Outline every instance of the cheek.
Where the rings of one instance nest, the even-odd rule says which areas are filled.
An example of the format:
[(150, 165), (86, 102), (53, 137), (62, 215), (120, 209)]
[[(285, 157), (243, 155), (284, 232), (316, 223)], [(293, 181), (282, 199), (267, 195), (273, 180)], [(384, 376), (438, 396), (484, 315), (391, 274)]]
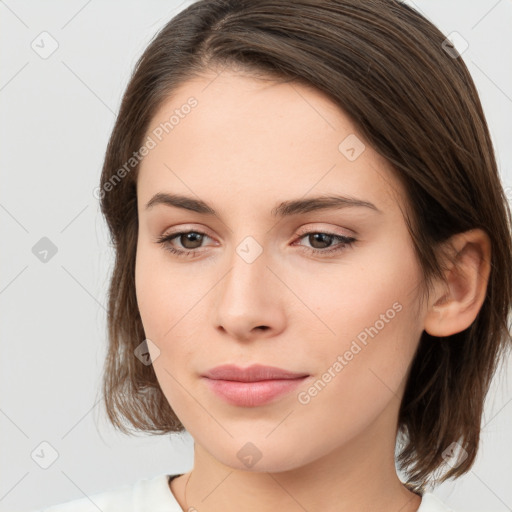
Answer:
[(404, 236), (403, 240), (398, 238), (392, 243), (374, 244), (371, 250), (361, 250), (351, 253), (344, 263), (325, 266), (325, 272), (315, 274), (303, 280), (296, 289), (298, 297), (305, 297), (305, 302), (316, 316), (308, 315), (312, 327), (323, 334), (325, 341), (340, 351), (347, 341), (357, 338), (363, 341), (370, 336), (368, 329), (375, 333), (375, 326), (378, 332), (378, 338), (385, 338), (400, 325), (406, 323), (410, 329), (410, 324), (417, 315), (417, 296), (415, 292), (418, 288), (420, 277), (420, 270), (412, 249)]
[(156, 277), (158, 270), (151, 260), (151, 256), (148, 250), (142, 246), (139, 239), (137, 249), (135, 269), (135, 284), (137, 303), (146, 336), (151, 339), (156, 337), (156, 328), (161, 317), (159, 307), (159, 303), (156, 299), (161, 292)]
[[(399, 406), (405, 380), (420, 334), (415, 326), (416, 318), (406, 303), (407, 290), (395, 289), (395, 293), (370, 294), (365, 301), (347, 303), (347, 311), (339, 310), (335, 319), (330, 320), (336, 333), (331, 342), (324, 335), (323, 342), (310, 359), (314, 361), (315, 379), (297, 396), (301, 419), (311, 429), (321, 431), (327, 445), (332, 438), (346, 441), (365, 429), (386, 411), (390, 419)], [(354, 314), (358, 304), (361, 308)]]
[[(333, 273), (330, 280), (321, 280), (323, 287), (310, 289), (307, 298), (322, 323), (315, 321), (311, 324), (322, 326), (322, 343), (318, 343), (310, 329), (309, 343), (318, 356), (316, 370), (321, 380), (319, 387), (325, 382), (334, 382), (325, 386), (330, 389), (319, 402), (332, 400), (345, 404), (355, 414), (361, 414), (359, 407), (380, 407), (376, 404), (386, 402), (399, 390), (415, 351), (422, 329), (417, 313), (417, 290), (420, 277), (419, 268), (409, 246), (396, 244), (393, 248), (384, 248), (377, 260), (373, 254), (354, 265)], [(364, 400), (365, 404), (361, 405), (359, 400)]]
[(150, 246), (138, 245), (135, 270), (135, 282), (137, 303), (146, 337), (153, 341), (159, 349), (160, 353), (155, 365), (155, 370), (160, 380), (159, 365), (165, 365), (166, 369), (173, 372), (175, 367), (185, 367), (190, 368), (189, 363), (202, 351), (198, 329), (204, 322), (204, 312), (201, 308), (201, 300), (205, 292), (204, 287), (198, 286), (193, 277), (184, 271), (184, 267), (178, 264), (170, 265), (164, 250), (160, 247), (154, 248)]
[(138, 245), (135, 270), (135, 282), (137, 302), (146, 338), (150, 339), (157, 348), (150, 349), (153, 366), (157, 379), (164, 395), (180, 418), (187, 402), (182, 389), (177, 383), (176, 378), (181, 382), (180, 369), (190, 368), (193, 357), (193, 334), (183, 327), (190, 317), (194, 317), (194, 310), (189, 303), (189, 294), (183, 294), (180, 290), (180, 286), (186, 285), (183, 275), (176, 272), (171, 273), (171, 267), (161, 260), (162, 249), (155, 251), (150, 247)]
[(137, 302), (147, 338), (152, 336), (157, 340), (162, 340), (176, 322), (184, 313), (191, 294), (188, 292), (190, 285), (179, 266), (171, 266), (165, 261), (166, 256), (165, 251), (160, 247), (151, 247), (148, 242), (138, 243), (135, 270), (135, 283)]

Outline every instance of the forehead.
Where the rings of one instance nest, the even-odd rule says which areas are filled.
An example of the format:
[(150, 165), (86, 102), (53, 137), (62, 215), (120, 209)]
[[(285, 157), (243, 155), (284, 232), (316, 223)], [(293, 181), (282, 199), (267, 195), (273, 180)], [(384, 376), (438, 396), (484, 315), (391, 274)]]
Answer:
[(234, 201), (257, 203), (259, 198), (267, 197), (271, 202), (279, 199), (334, 192), (362, 197), (389, 209), (404, 193), (388, 162), (365, 142), (348, 116), (331, 99), (313, 87), (296, 83), (279, 83), (225, 70), (219, 74), (207, 74), (182, 83), (160, 107), (151, 122), (145, 138), (152, 140), (152, 148), (142, 160), (138, 175), (138, 195), (147, 201), (152, 194), (163, 191), (173, 191), (211, 197), (228, 195)]

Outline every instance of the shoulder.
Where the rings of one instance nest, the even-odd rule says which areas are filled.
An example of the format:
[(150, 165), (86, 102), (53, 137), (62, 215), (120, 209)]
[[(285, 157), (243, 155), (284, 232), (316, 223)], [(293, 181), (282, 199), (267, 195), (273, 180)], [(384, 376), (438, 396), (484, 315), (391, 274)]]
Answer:
[(423, 493), (422, 500), (420, 506), (417, 512), (457, 512), (446, 505), (438, 498), (434, 494), (430, 493)]
[(121, 510), (125, 512), (137, 512), (149, 509), (154, 511), (163, 510), (170, 512), (181, 511), (168, 486), (168, 475), (162, 474), (155, 477), (140, 480), (134, 483), (121, 486), (85, 497), (57, 504), (34, 512), (99, 512), (117, 512)]

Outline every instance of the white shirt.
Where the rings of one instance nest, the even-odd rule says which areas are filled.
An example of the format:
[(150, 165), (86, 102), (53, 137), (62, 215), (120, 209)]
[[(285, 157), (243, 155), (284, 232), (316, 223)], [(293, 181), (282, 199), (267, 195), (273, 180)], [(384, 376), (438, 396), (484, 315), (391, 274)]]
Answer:
[[(162, 474), (149, 479), (142, 479), (131, 485), (127, 485), (103, 492), (97, 493), (90, 496), (70, 501), (43, 509), (37, 512), (96, 512), (100, 511), (105, 512), (183, 512), (169, 487), (169, 478), (179, 475), (170, 475)], [(423, 493), (421, 504), (417, 512), (454, 512), (453, 510), (445, 506), (437, 497), (430, 493)]]

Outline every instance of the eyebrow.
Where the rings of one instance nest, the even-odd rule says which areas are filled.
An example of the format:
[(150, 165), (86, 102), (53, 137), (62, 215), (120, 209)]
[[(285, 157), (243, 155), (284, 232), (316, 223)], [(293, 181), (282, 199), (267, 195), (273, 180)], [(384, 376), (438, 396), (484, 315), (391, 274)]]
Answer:
[[(340, 209), (352, 207), (360, 207), (373, 210), (378, 213), (383, 213), (373, 203), (352, 197), (336, 195), (331, 195), (327, 196), (320, 196), (304, 199), (289, 200), (282, 202), (272, 209), (271, 213), (273, 217), (284, 217), (293, 215), (302, 214), (314, 211), (330, 209)], [(217, 214), (213, 208), (202, 200), (177, 194), (161, 193), (156, 193), (148, 202), (145, 207), (146, 210), (150, 209), (159, 204), (180, 208), (206, 215), (213, 216)]]

